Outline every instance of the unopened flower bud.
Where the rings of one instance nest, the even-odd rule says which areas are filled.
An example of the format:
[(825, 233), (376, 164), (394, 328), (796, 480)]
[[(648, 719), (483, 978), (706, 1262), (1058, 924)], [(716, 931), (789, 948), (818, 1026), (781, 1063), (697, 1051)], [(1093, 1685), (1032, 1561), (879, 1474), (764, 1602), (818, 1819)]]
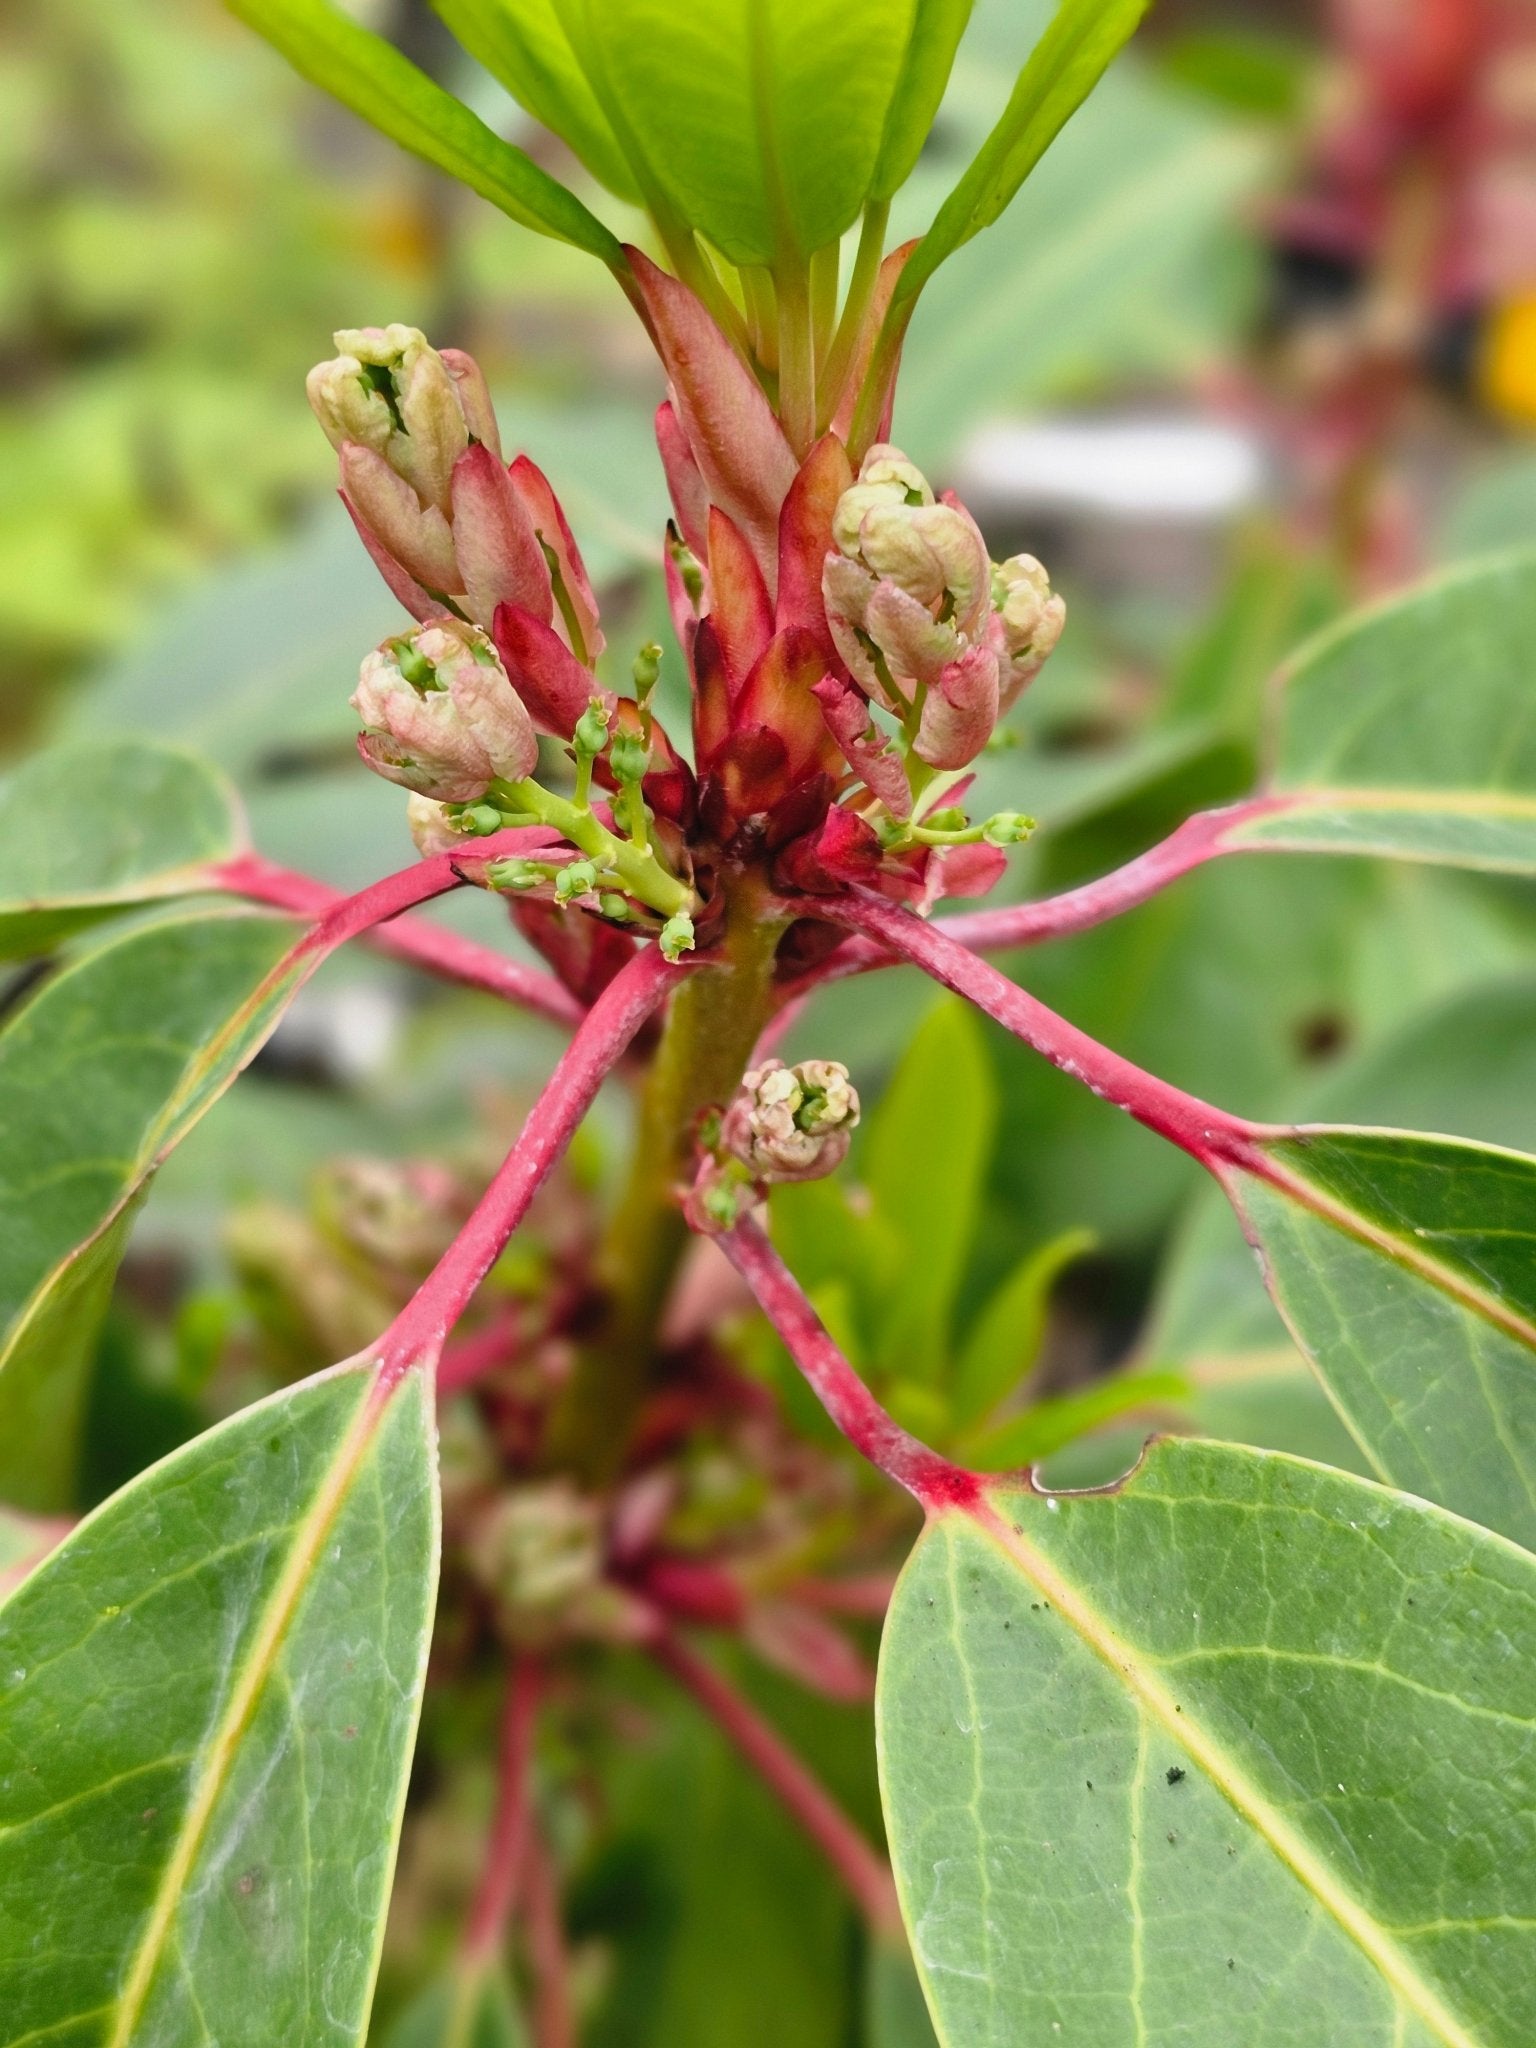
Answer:
[(488, 638), (457, 621), (432, 621), (409, 635), (388, 641), (364, 659), (358, 687), (351, 700), (363, 724), (358, 746), (368, 764), (388, 779), (442, 803), (474, 803), (498, 779), (517, 781), (529, 775), (537, 762), (537, 739), (527, 711), (510, 682)]
[(721, 1121), (721, 1144), (759, 1180), (782, 1182), (819, 1178), (834, 1171), (847, 1155), (852, 1131), (859, 1119), (859, 1100), (845, 1067), (836, 1062), (811, 1060), (791, 1066), (774, 1058), (745, 1073), (740, 1088)]
[(1006, 708), (1040, 669), (1058, 641), (1065, 621), (1064, 599), (1052, 593), (1046, 570), (1032, 555), (1018, 554), (992, 568), (992, 601), (1001, 624), (1006, 658), (1003, 677), (1002, 702)]
[(308, 396), (325, 433), (339, 451), (348, 442), (375, 450), (414, 488), (422, 502), (449, 514), (453, 466), (474, 440), (494, 439), (494, 423), (476, 366), (465, 356), (452, 366), (416, 329), (396, 323), (387, 327), (338, 331), (334, 337), (339, 357), (314, 368), (307, 379)]

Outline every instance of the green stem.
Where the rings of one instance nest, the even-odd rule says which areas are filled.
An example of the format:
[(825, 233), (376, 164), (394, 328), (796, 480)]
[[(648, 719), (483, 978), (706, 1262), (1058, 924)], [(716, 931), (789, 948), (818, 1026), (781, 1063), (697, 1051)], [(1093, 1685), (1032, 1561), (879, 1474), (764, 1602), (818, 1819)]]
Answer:
[(779, 411), (784, 430), (797, 456), (803, 458), (815, 437), (815, 374), (809, 277), (806, 265), (798, 260), (784, 264), (778, 274), (779, 348)]
[(616, 876), (624, 892), (667, 918), (694, 908), (692, 890), (660, 864), (654, 853), (610, 832), (590, 809), (558, 796), (532, 780), (493, 784), (491, 798), (506, 812), (524, 816), (557, 830), (601, 869)]
[(651, 1376), (656, 1332), (688, 1236), (675, 1193), (690, 1171), (694, 1121), (706, 1106), (727, 1101), (735, 1091), (771, 1008), (773, 959), (785, 923), (765, 915), (755, 894), (740, 886), (728, 910), (728, 937), (722, 959), (693, 968), (676, 992), (643, 1095), (630, 1179), (610, 1225), (600, 1264), (608, 1299), (605, 1328), (582, 1353), (550, 1433), (550, 1458), (596, 1479), (611, 1475), (623, 1456), (631, 1425)]
[(813, 359), (819, 383), (821, 367), (825, 362), (833, 339), (837, 321), (837, 305), (841, 254), (840, 243), (833, 241), (815, 252), (810, 259), (810, 293)]
[(888, 200), (866, 206), (858, 245), (842, 315), (819, 381), (818, 422), (824, 429), (838, 409), (883, 258), (885, 236), (890, 209)]

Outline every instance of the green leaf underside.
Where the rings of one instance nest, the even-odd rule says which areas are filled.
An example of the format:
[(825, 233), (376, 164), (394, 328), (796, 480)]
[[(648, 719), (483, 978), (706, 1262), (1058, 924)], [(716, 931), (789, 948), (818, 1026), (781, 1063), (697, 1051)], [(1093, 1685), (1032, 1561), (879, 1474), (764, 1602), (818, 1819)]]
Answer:
[(1280, 740), (1273, 787), (1296, 801), (1234, 830), (1228, 845), (1377, 854), (1495, 871), (1536, 872), (1536, 555), (1526, 550), (1458, 568), (1340, 623), (1300, 652), (1282, 677)]
[(600, 183), (626, 201), (638, 201), (639, 193), (613, 132), (575, 58), (557, 12), (556, 0), (432, 0), (432, 5), (461, 45), (535, 118), (563, 138)]
[(276, 994), (254, 1016), (247, 1009), (297, 930), (288, 920), (220, 911), (159, 921), (105, 944), (44, 985), (0, 1033), (0, 1126), (6, 1133), (0, 1185), (0, 1493), (26, 1507), (69, 1504), (86, 1368), (139, 1195), (158, 1162), (221, 1092), (279, 1014)]
[(1005, 111), (960, 180), (943, 203), (896, 284), (895, 302), (913, 299), (942, 262), (998, 217), (1135, 29), (1149, 0), (1062, 0), (1057, 13), (1025, 64)]
[(227, 0), (231, 8), (276, 47), (299, 72), (401, 146), (471, 188), (525, 227), (584, 249), (617, 269), (624, 264), (617, 238), (570, 192), (428, 77), (384, 39), (363, 28), (329, 0)]
[(431, 1386), (413, 1372), (383, 1401), (371, 1369), (339, 1369), (250, 1409), (151, 1469), (95, 1513), (0, 1609), (0, 2034), (6, 2048), (169, 2048), (216, 2039), (223, 2048), (337, 2048), (360, 2040), (371, 1994), (430, 1634), (437, 1542)]
[(235, 792), (218, 771), (192, 754), (133, 740), (104, 745), (58, 747), (36, 755), (0, 784), (0, 959), (44, 951), (64, 936), (120, 909), (196, 890), (204, 867), (237, 852), (244, 837)]
[(782, 258), (800, 258), (835, 241), (856, 218), (871, 188), (910, 38), (916, 0), (718, 0), (709, 8), (678, 7), (673, 0), (557, 0), (579, 61), (632, 161), (638, 158), (643, 184), (660, 191), (678, 214), (738, 265), (769, 265)]
[(1241, 1213), (1261, 1249), (1271, 1293), (1353, 1433), (1382, 1477), (1536, 1548), (1536, 1157), (1468, 1142), (1405, 1132), (1319, 1129), (1265, 1148), (1284, 1178), (1277, 1184), (1243, 1174), (1233, 1192)]
[(997, 1492), (995, 1531), (956, 1511), (931, 1522), (901, 1579), (886, 1626), (877, 1707), (883, 1789), (899, 1887), (920, 1968), (947, 2048), (1010, 2048), (1062, 2038), (1084, 2048), (1171, 2048), (1171, 2043), (1254, 2048), (1524, 2048), (1536, 2035), (1535, 1721), (1525, 1675), (1536, 1649), (1536, 1559), (1466, 1523), (1366, 1482), (1266, 1452), (1188, 1441), (1158, 1443), (1120, 1491), (1072, 1497)]

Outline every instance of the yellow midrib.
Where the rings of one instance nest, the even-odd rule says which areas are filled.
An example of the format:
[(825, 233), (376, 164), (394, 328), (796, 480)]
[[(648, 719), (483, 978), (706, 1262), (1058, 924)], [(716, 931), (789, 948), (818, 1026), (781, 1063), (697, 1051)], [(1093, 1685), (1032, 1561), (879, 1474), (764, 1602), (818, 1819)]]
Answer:
[(994, 1509), (985, 1505), (974, 1510), (949, 1510), (942, 1520), (965, 1523), (996, 1547), (1026, 1576), (1095, 1653), (1114, 1670), (1140, 1704), (1190, 1756), (1233, 1807), (1269, 1845), (1296, 1878), (1366, 1954), (1402, 2004), (1411, 2008), (1448, 2048), (1485, 2048), (1446, 2006), (1382, 1929), (1339, 1883), (1303, 1837), (1275, 1810), (1220, 1746), (1188, 1714), (1177, 1710), (1169, 1691), (1056, 1568)]
[[(1400, 1265), (1520, 1343), (1536, 1351), (1536, 1323), (1425, 1250), (1413, 1240), (1373, 1222), (1291, 1165), (1267, 1158), (1265, 1172), (1251, 1176), (1262, 1185), (1288, 1197), (1328, 1224)], [(1307, 1127), (1299, 1127), (1304, 1141)]]
[(131, 2048), (132, 2037), (166, 1945), (188, 1877), (229, 1774), (237, 1746), (256, 1709), (314, 1565), (394, 1389), (380, 1395), (376, 1382), (365, 1394), (343, 1440), (337, 1448), (316, 1499), (298, 1527), (295, 1543), (269, 1601), (241, 1676), (207, 1752), (207, 1757), (132, 1964), (116, 2004), (116, 2018), (103, 2048)]

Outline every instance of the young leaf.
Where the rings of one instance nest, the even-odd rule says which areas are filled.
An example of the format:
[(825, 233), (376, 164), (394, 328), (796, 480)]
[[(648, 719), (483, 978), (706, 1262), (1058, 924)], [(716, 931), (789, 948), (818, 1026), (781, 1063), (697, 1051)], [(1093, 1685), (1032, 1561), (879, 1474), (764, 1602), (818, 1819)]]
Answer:
[(965, 1340), (956, 1369), (951, 1405), (956, 1424), (964, 1428), (982, 1421), (1017, 1384), (1033, 1362), (1043, 1335), (1051, 1290), (1064, 1269), (1091, 1249), (1096, 1241), (1091, 1232), (1071, 1230), (1028, 1253), (980, 1310)]
[(218, 2039), (227, 2048), (358, 2043), (367, 2020), (425, 1668), (438, 1556), (431, 1382), (414, 1370), (386, 1391), (366, 1361), (334, 1370), (236, 1416), (145, 1473), (84, 1522), (0, 1611), (0, 2040), (99, 2044), (99, 2048)]
[(880, 153), (868, 197), (876, 201), (889, 200), (912, 172), (931, 128), (951, 72), (957, 48), (972, 10), (973, 0), (918, 0), (902, 73), (887, 116)]
[(135, 740), (58, 746), (29, 758), (0, 784), (0, 959), (44, 952), (67, 935), (134, 905), (193, 892), (200, 886), (202, 868), (237, 853), (244, 837), (237, 797), (221, 773), (189, 752)]
[(1192, 1389), (1182, 1374), (1164, 1371), (1118, 1373), (1071, 1394), (1044, 1398), (967, 1444), (966, 1458), (983, 1471), (1017, 1469), (1046, 1459), (1072, 1442), (1128, 1414), (1146, 1410), (1176, 1410), (1183, 1407)]
[(939, 265), (1003, 212), (1033, 168), (1136, 28), (1149, 0), (1062, 0), (1057, 13), (1027, 61), (1002, 116), (939, 211), (903, 271), (893, 295), (893, 311), (910, 304)]
[(1536, 554), (1526, 551), (1454, 569), (1344, 621), (1301, 650), (1281, 679), (1279, 748), (1273, 787), (1287, 802), (1231, 832), (1227, 845), (1373, 854), (1494, 871), (1536, 873), (1536, 725), (1530, 717), (1530, 675), (1536, 640)]
[(528, 2036), (505, 1976), (499, 1968), (487, 1971), (462, 1962), (439, 1982), (429, 1987), (401, 2016), (388, 2033), (383, 2048), (526, 2048)]
[(954, 1302), (972, 1246), (991, 1148), (997, 1096), (984, 1039), (973, 1014), (957, 1001), (938, 1004), (917, 1031), (874, 1115), (862, 1164), (876, 1217), (901, 1239), (904, 1256), (883, 1303), (875, 1349), (882, 1364), (912, 1377), (939, 1375), (949, 1355), (949, 1328)]
[(458, 41), (533, 116), (565, 141), (596, 179), (620, 197), (632, 202), (639, 197), (631, 172), (611, 128), (575, 58), (553, 0), (432, 0), (432, 5)]
[(45, 984), (0, 1032), (0, 1125), (8, 1136), (0, 1166), (0, 1494), (27, 1507), (70, 1505), (86, 1370), (137, 1199), (155, 1167), (233, 1074), (232, 1064), (210, 1086), (209, 1059), (295, 934), (287, 921), (221, 911), (165, 920), (109, 942)]
[(618, 240), (576, 197), (427, 76), (384, 39), (363, 28), (329, 0), (228, 0), (228, 5), (278, 49), (298, 71), (400, 145), (477, 192), (522, 225), (595, 254), (617, 273), (625, 270)]
[(662, 192), (680, 217), (739, 265), (769, 265), (782, 258), (801, 258), (835, 241), (854, 220), (870, 191), (891, 104), (903, 77), (916, 0), (719, 0), (707, 9), (677, 6), (674, 0), (559, 0), (561, 15), (579, 59), (627, 152), (646, 166), (645, 182)]
[(1269, 1289), (1354, 1435), (1382, 1478), (1484, 1523), (1529, 1547), (1536, 1546), (1536, 1158), (1521, 1153), (1416, 1133), (1318, 1127), (1265, 1147), (1279, 1180), (1239, 1175), (1229, 1191), (1264, 1259)]
[(1356, 2048), (1523, 2048), (1536, 2034), (1536, 1863), (1528, 1852), (1536, 1753), (1527, 1671), (1536, 1652), (1536, 1559), (1458, 1519), (1365, 1482), (1273, 1454), (1195, 1442), (1161, 1442), (1120, 1489), (1072, 1497), (997, 1490), (989, 1513), (944, 1512), (928, 1525), (899, 1584), (885, 1629), (877, 1706), (883, 1794), (902, 1905), (942, 2039), (976, 2048), (1065, 2039), (1107, 2048), (1174, 2039), (1270, 2048), (1329, 2042)]

